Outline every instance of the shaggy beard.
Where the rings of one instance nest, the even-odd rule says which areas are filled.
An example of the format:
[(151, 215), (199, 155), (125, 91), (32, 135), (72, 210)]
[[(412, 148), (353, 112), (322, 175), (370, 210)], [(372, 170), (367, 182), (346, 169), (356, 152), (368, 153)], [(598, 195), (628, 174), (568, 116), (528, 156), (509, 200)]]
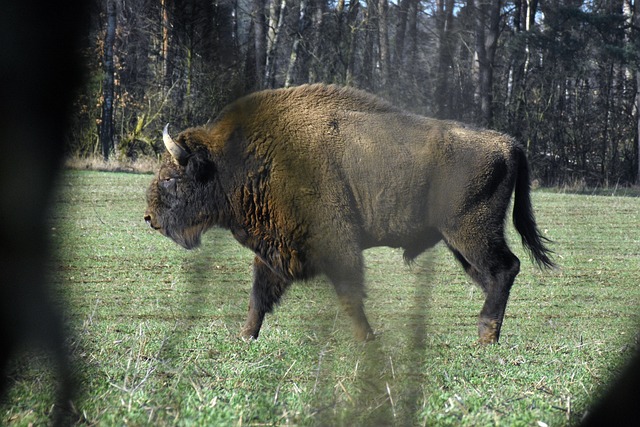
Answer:
[(203, 224), (191, 226), (176, 232), (167, 232), (168, 237), (181, 246), (188, 250), (194, 249), (200, 246), (201, 242), (201, 237), (207, 227)]

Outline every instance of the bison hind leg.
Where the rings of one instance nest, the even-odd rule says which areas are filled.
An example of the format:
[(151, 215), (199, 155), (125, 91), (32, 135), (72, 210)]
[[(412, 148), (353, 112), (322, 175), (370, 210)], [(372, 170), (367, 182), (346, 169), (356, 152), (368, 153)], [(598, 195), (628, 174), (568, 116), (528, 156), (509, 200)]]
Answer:
[(472, 279), (483, 291), (486, 294), (488, 291), (489, 284), (490, 282), (490, 278), (483, 275), (482, 272), (477, 269), (456, 249), (447, 242), (447, 246), (461, 265), (465, 271)]
[(496, 258), (496, 262), (492, 263), (492, 269), (487, 270), (485, 274), (489, 275), (490, 280), (486, 294), (486, 298), (479, 319), (478, 328), (479, 340), (481, 344), (486, 344), (497, 343), (499, 338), (502, 324), (511, 288), (520, 268), (520, 261), (507, 247), (506, 250), (495, 254)]
[(479, 317), (478, 326), (479, 344), (489, 344), (498, 342), (502, 324), (511, 288), (520, 268), (520, 261), (509, 249), (505, 241), (487, 246), (480, 246), (469, 251), (466, 255), (448, 243), (449, 248), (463, 267), (465, 271), (484, 291), (486, 298)]

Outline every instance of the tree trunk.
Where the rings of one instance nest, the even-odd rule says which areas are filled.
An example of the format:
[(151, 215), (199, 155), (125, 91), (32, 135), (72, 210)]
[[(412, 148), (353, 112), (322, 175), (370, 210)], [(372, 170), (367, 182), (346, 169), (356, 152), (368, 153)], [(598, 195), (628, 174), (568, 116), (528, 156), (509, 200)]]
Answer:
[(356, 56), (357, 34), (356, 26), (352, 24), (355, 23), (359, 12), (360, 4), (358, 1), (352, 1), (349, 5), (349, 9), (347, 15), (346, 27), (347, 31), (346, 69), (344, 78), (345, 84), (349, 86), (353, 84), (355, 66), (356, 62)]
[[(322, 76), (327, 74), (322, 71), (323, 39), (323, 32), (325, 31), (324, 18), (326, 12), (327, 2), (323, 0), (316, 0), (312, 7), (314, 11), (312, 19), (312, 27), (314, 32), (313, 39), (313, 45), (311, 55), (311, 63), (309, 70), (308, 79), (309, 83), (314, 83), (322, 80)], [(336, 40), (336, 44), (341, 44), (341, 39), (339, 34)], [(341, 30), (339, 23), (338, 28), (338, 35)], [(342, 11), (338, 14), (341, 18)]]
[(286, 9), (286, 0), (271, 0), (270, 4), (269, 21), (267, 37), (267, 43), (266, 58), (264, 82), (264, 86), (270, 88), (275, 87), (275, 79), (276, 69), (275, 65), (278, 42), (282, 26), (284, 22), (284, 17)]
[[(637, 165), (636, 176), (635, 180), (636, 184), (640, 184), (640, 68), (636, 72), (636, 95), (635, 99), (636, 109), (636, 120), (637, 124), (636, 133), (636, 158), (635, 160)], [(640, 28), (640, 0), (635, 0), (634, 2), (633, 21), (636, 28)], [(636, 32), (635, 38), (640, 37)]]
[(115, 35), (117, 22), (116, 17), (116, 9), (115, 0), (107, 0), (107, 24), (104, 49), (104, 70), (103, 93), (102, 118), (101, 122), (100, 137), (103, 157), (106, 161), (114, 147), (114, 129), (113, 120), (115, 75), (114, 52)]
[(306, 0), (300, 0), (300, 11), (297, 31), (294, 36), (294, 40), (292, 46), (285, 82), (285, 87), (289, 87), (295, 83), (295, 73), (297, 61), (299, 53), (301, 38), (306, 26)]
[(378, 0), (378, 29), (379, 63), (381, 75), (380, 82), (380, 86), (385, 93), (388, 89), (387, 85), (389, 84), (390, 71), (390, 57), (389, 48), (388, 25), (388, 0)]
[(438, 36), (438, 73), (436, 76), (436, 86), (434, 96), (436, 103), (436, 115), (442, 119), (452, 119), (453, 108), (449, 83), (453, 77), (453, 65), (452, 38), (453, 16), (454, 0), (438, 0), (436, 3), (436, 32)]
[(437, 0), (436, 25), (436, 29), (439, 38), (438, 57), (438, 71), (436, 79), (435, 97), (436, 103), (437, 117), (444, 119), (450, 119), (452, 115), (452, 103), (449, 85), (449, 81), (454, 77), (452, 71), (453, 63), (451, 34), (453, 21), (454, 0)]
[[(640, 184), (640, 69), (636, 73), (636, 119), (637, 123), (636, 138), (636, 159), (635, 159), (637, 166), (636, 184)], [(638, 24), (640, 25), (640, 21)]]
[(193, 80), (193, 66), (195, 46), (194, 47), (195, 41), (194, 24), (196, 13), (196, 9), (193, 0), (190, 0), (182, 3), (187, 17), (184, 30), (186, 35), (185, 48), (185, 95), (186, 102), (184, 104), (188, 111), (190, 105), (192, 105), (191, 99)]
[(252, 16), (254, 36), (255, 58), (255, 73), (256, 85), (260, 90), (264, 87), (263, 77), (265, 76), (266, 50), (265, 19), (265, 0), (253, 0), (253, 7)]
[(163, 74), (163, 89), (166, 94), (172, 85), (172, 76), (171, 64), (172, 62), (170, 56), (170, 26), (171, 26), (169, 14), (169, 2), (172, 0), (161, 0), (162, 16), (162, 50), (163, 68), (162, 72)]
[(531, 66), (531, 51), (529, 35), (532, 30), (535, 23), (534, 19), (537, 8), (538, 0), (518, 0), (516, 3), (517, 8), (514, 14), (514, 30), (516, 33), (516, 37), (524, 37), (524, 49), (520, 48), (513, 52), (509, 85), (507, 89), (507, 99), (511, 113), (509, 121), (513, 136), (517, 138), (521, 137), (525, 127), (523, 123), (524, 119), (525, 103), (528, 77)]
[(239, 41), (238, 15), (240, 10), (238, 3), (238, 0), (232, 0), (232, 13), (231, 18), (232, 22), (231, 25), (232, 29), (232, 33), (233, 47), (235, 51), (238, 47)]
[(395, 41), (395, 49), (393, 59), (393, 65), (394, 71), (398, 71), (402, 69), (404, 59), (405, 35), (407, 27), (408, 15), (410, 0), (402, 0), (399, 2)]
[(375, 91), (374, 78), (375, 61), (374, 50), (374, 44), (375, 38), (374, 36), (377, 32), (377, 25), (375, 25), (377, 0), (367, 0), (367, 6), (362, 24), (365, 31), (365, 37), (363, 49), (361, 76), (360, 84), (363, 88), (373, 92)]
[(420, 0), (411, 0), (408, 8), (407, 31), (408, 42), (406, 52), (406, 69), (409, 70), (410, 83), (408, 86), (409, 90), (417, 90), (423, 87), (424, 83), (418, 81), (416, 72), (418, 61), (418, 51), (417, 47), (418, 43), (418, 31), (417, 29), (418, 17), (420, 9)]
[(480, 107), (480, 115), (479, 120), (481, 125), (489, 127), (493, 124), (493, 76), (495, 57), (500, 30), (499, 25), (501, 18), (500, 12), (501, 8), (501, 0), (479, 0), (477, 5), (476, 14), (476, 49), (478, 73), (477, 91)]
[[(528, 34), (531, 31), (535, 23), (535, 17), (537, 10), (538, 0), (526, 0), (526, 19), (525, 30)], [(529, 73), (530, 68), (531, 54), (530, 41), (527, 39), (525, 47), (526, 59), (524, 69), (525, 75)]]

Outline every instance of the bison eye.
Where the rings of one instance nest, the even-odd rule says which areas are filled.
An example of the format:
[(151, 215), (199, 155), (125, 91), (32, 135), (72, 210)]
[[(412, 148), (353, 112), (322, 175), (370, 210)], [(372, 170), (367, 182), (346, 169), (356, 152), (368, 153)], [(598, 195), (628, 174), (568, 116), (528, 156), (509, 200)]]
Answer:
[(174, 177), (169, 177), (161, 179), (161, 185), (165, 188), (170, 188), (174, 186), (177, 179)]

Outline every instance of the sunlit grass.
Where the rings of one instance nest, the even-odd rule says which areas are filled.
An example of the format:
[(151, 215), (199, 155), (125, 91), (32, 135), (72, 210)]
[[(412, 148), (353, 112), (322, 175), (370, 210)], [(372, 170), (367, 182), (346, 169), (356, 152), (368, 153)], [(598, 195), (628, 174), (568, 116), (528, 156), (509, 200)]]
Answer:
[[(77, 372), (83, 387), (74, 404), (78, 418), (89, 424), (112, 425), (470, 425), (561, 425), (578, 423), (590, 403), (636, 345), (640, 268), (640, 198), (535, 192), (534, 199), (539, 225), (551, 239), (561, 270), (548, 272), (537, 271), (520, 248), (518, 236), (511, 235), (514, 250), (524, 263), (513, 289), (499, 346), (476, 346), (476, 320), (483, 301), (481, 290), (475, 288), (443, 247), (438, 246), (409, 267), (402, 262), (401, 251), (380, 247), (366, 252), (368, 296), (366, 310), (378, 339), (365, 345), (353, 341), (350, 321), (338, 308), (332, 287), (322, 278), (294, 285), (274, 314), (268, 316), (259, 340), (248, 343), (237, 338), (248, 305), (252, 255), (222, 230), (211, 230), (198, 251), (186, 252), (147, 227), (142, 218), (145, 206), (144, 193), (151, 176), (92, 172), (66, 172), (51, 228), (59, 259), (55, 263), (57, 292), (66, 300)], [(53, 402), (51, 379), (40, 357), (17, 363), (8, 404), (4, 404), (0, 424), (24, 425), (44, 423)]]

